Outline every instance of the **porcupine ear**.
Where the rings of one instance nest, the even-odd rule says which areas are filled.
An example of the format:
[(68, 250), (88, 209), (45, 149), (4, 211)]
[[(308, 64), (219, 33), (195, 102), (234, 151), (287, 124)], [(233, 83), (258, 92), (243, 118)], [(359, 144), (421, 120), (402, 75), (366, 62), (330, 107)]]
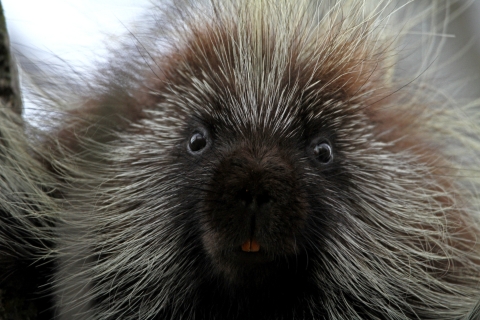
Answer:
[(47, 279), (41, 271), (49, 267), (49, 262), (39, 258), (49, 253), (48, 244), (50, 237), (45, 227), (52, 222), (47, 218), (52, 211), (53, 205), (50, 197), (47, 193), (49, 189), (49, 175), (40, 162), (36, 160), (35, 151), (29, 143), (27, 137), (28, 126), (22, 119), (22, 105), (17, 72), (10, 50), (9, 40), (2, 8), (0, 3), (0, 319), (31, 319), (52, 318), (46, 313), (39, 314), (40, 309), (48, 305), (45, 287), (40, 288), (41, 284)]

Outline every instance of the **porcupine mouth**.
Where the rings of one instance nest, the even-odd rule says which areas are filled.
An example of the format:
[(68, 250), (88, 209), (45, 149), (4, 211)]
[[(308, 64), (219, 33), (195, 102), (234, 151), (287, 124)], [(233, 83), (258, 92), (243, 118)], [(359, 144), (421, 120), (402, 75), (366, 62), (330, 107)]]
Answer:
[(247, 264), (255, 264), (268, 262), (272, 260), (270, 256), (266, 253), (263, 246), (261, 246), (259, 242), (255, 236), (255, 230), (257, 226), (255, 215), (252, 215), (250, 222), (250, 235), (247, 240), (242, 243), (241, 246), (237, 247), (236, 254), (237, 258), (240, 263)]
[(247, 238), (241, 245), (237, 246), (235, 253), (236, 258), (238, 263), (245, 265), (255, 265), (269, 262), (273, 260), (273, 256), (267, 252), (265, 243), (261, 243), (256, 235), (257, 231), (258, 223), (254, 213), (251, 217), (249, 222), (250, 226), (250, 234)]
[(269, 262), (273, 260), (271, 255), (268, 255), (262, 248), (258, 241), (254, 238), (249, 238), (251, 239), (246, 240), (242, 245), (237, 248), (234, 253), (235, 259), (239, 263), (247, 265), (253, 264), (257, 264)]

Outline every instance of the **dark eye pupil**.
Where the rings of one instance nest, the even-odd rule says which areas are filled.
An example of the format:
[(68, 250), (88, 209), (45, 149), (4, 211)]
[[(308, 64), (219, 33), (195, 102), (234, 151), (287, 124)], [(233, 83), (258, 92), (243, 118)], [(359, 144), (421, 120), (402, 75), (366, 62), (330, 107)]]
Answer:
[(316, 156), (317, 160), (325, 164), (330, 162), (332, 158), (332, 150), (331, 146), (327, 143), (323, 142), (318, 144), (314, 147), (314, 155)]
[(204, 135), (200, 133), (194, 133), (191, 137), (189, 143), (189, 147), (192, 152), (197, 152), (201, 150), (206, 146), (207, 142), (207, 141)]

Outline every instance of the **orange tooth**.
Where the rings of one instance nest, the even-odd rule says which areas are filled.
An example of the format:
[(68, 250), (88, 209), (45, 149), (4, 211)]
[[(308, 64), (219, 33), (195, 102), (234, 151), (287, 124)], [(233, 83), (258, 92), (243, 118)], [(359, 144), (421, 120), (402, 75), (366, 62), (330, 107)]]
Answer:
[(260, 250), (260, 246), (258, 242), (256, 240), (252, 240), (250, 244), (250, 251), (253, 252), (258, 252)]
[(260, 248), (260, 247), (259, 243), (255, 240), (248, 240), (242, 244), (242, 251), (247, 252), (258, 252)]
[(246, 252), (250, 252), (250, 244), (251, 246), (250, 240), (248, 240), (242, 244), (242, 251)]

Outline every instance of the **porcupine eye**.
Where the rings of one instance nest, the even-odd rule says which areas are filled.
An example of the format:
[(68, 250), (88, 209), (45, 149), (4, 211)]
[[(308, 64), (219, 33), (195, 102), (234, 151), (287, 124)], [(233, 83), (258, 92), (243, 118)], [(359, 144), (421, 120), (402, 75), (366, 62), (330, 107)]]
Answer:
[(207, 143), (207, 140), (204, 134), (197, 132), (191, 136), (189, 141), (188, 146), (191, 152), (197, 153), (199, 152), (206, 147)]
[(313, 153), (317, 161), (318, 161), (323, 164), (327, 164), (330, 163), (333, 158), (333, 154), (332, 149), (329, 143), (325, 141), (322, 141), (314, 146)]

